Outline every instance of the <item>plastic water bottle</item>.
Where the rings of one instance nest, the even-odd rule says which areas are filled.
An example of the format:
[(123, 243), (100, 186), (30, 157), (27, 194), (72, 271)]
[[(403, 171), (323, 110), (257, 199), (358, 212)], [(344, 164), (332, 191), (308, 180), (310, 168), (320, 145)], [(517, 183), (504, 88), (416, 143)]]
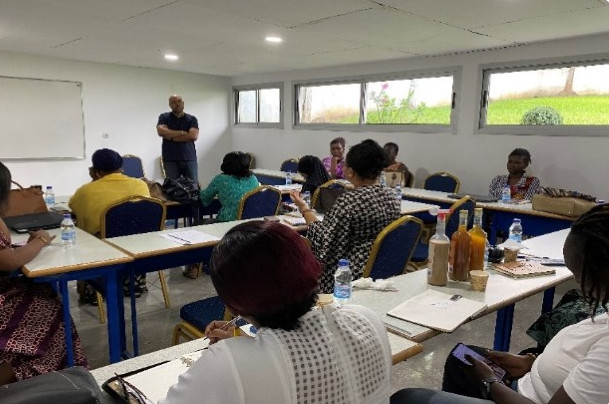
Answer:
[(399, 202), (403, 201), (402, 200), (402, 194), (401, 187), (399, 184), (395, 186), (395, 190), (396, 196)]
[(61, 242), (62, 246), (66, 246), (67, 247), (75, 245), (76, 241), (76, 232), (74, 223), (71, 217), (71, 214), (67, 213), (68, 214), (64, 214), (64, 218), (61, 223)]
[(292, 180), (292, 174), (291, 172), (287, 172), (286, 174), (285, 183), (287, 185), (291, 185), (293, 181)]
[(55, 195), (52, 186), (47, 186), (46, 189), (46, 191), (44, 195), (44, 199), (47, 206), (49, 207), (55, 204)]
[(501, 198), (501, 202), (504, 203), (510, 203), (511, 199), (511, 192), (510, 187), (506, 185), (502, 191)]
[(302, 193), (302, 198), (309, 208), (310, 206), (311, 208), (311, 193), (308, 191), (306, 191)]
[(521, 223), (521, 219), (517, 218), (514, 218), (512, 224), (509, 229), (509, 239), (519, 243), (521, 243), (523, 230)]
[(341, 305), (348, 303), (351, 297), (352, 289), (352, 276), (351, 271), (349, 267), (349, 261), (345, 259), (340, 259), (338, 263), (338, 267), (336, 272), (334, 276), (335, 281), (334, 284), (334, 300), (336, 304)]
[(387, 185), (385, 172), (381, 172), (379, 179), (379, 185), (382, 187), (386, 187), (386, 185)]

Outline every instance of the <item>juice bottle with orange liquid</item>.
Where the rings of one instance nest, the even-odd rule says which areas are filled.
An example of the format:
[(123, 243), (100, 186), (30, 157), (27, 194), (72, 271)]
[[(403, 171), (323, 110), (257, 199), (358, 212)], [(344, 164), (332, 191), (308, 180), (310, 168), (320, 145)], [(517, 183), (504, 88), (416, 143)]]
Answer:
[(466, 281), (469, 276), (469, 251), (471, 238), (467, 231), (468, 215), (468, 211), (464, 209), (459, 212), (459, 227), (457, 231), (452, 234), (451, 241), (450, 261), (449, 270), (449, 278), (454, 281)]
[(468, 233), (471, 239), (470, 243), (469, 264), (469, 270), (484, 270), (485, 265), (484, 258), (486, 247), (487, 234), (482, 228), (482, 216), (483, 208), (477, 208), (475, 209), (473, 226)]

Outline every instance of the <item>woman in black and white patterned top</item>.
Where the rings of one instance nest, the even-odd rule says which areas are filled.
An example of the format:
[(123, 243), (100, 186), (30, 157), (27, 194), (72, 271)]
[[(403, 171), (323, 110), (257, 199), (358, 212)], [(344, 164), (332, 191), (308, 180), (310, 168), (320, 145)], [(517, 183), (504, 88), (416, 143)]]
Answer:
[(337, 268), (338, 260), (344, 258), (348, 259), (354, 280), (361, 277), (373, 243), (377, 235), (389, 224), (400, 217), (400, 204), (393, 189), (379, 186), (378, 181), (379, 175), (386, 165), (387, 157), (382, 147), (373, 140), (368, 139), (352, 147), (348, 152), (344, 169), (345, 177), (353, 184), (355, 189), (341, 195), (322, 221), (318, 221), (312, 211), (297, 193), (292, 193), (291, 197), (309, 225), (307, 237), (311, 242), (314, 254), (325, 267), (320, 282), (320, 293), (332, 293), (334, 280), (333, 275)]

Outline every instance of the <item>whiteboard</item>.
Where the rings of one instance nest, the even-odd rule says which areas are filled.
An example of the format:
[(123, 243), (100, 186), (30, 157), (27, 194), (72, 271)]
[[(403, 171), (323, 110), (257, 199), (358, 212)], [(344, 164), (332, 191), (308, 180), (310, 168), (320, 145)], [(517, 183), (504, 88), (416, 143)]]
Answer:
[(85, 157), (85, 142), (82, 100), (82, 83), (78, 82), (0, 76), (0, 120), (2, 128), (2, 144), (0, 148), (0, 160), (19, 159), (45, 160), (50, 159), (81, 159)]

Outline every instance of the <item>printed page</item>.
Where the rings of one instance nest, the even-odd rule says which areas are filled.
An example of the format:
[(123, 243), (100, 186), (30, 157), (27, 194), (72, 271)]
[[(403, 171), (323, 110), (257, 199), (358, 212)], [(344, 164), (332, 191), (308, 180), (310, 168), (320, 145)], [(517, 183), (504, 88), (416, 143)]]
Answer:
[(179, 231), (159, 234), (159, 236), (178, 243), (183, 244), (195, 244), (221, 240), (220, 238), (200, 231), (194, 230), (183, 230)]

